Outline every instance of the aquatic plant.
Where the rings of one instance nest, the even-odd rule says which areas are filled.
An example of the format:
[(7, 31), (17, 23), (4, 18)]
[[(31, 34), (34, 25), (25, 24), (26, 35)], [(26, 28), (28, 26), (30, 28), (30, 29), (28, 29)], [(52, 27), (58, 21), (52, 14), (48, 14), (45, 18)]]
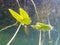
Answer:
[(30, 25), (34, 28), (39, 29), (47, 31), (52, 30), (54, 28), (50, 25), (49, 25), (37, 22), (36, 25)]
[[(48, 25), (47, 24), (40, 23), (41, 20), (39, 19), (40, 18), (38, 14), (37, 8), (35, 3), (34, 0), (31, 0), (32, 3), (33, 5), (35, 10), (35, 13), (36, 13), (37, 19), (39, 21), (36, 23), (36, 25), (31, 25), (33, 28), (39, 29), (40, 32), (40, 36), (39, 36), (39, 45), (42, 45), (42, 42), (41, 42), (41, 32), (43, 30), (43, 33), (44, 31), (48, 31), (49, 41), (51, 40), (51, 35), (50, 35), (50, 32), (53, 29), (53, 26), (51, 26), (51, 24), (50, 24), (49, 16), (51, 12), (50, 12), (51, 10), (48, 11), (48, 10), (47, 11), (48, 13), (47, 19), (48, 19)], [(44, 10), (41, 11), (42, 13)], [(46, 9), (47, 9), (47, 8)], [(39, 12), (40, 13), (40, 12)], [(45, 14), (44, 14), (45, 15)], [(51, 44), (51, 43), (50, 44)]]
[[(37, 8), (34, 1), (32, 0), (31, 1), (34, 7), (37, 18), (38, 23), (40, 20), (39, 21), (39, 17), (38, 13)], [(41, 31), (40, 29), (39, 41), (39, 45), (42, 45), (41, 38)], [(35, 28), (38, 26), (32, 25), (31, 26)]]
[[(9, 10), (13, 17), (14, 18), (20, 23), (19, 28), (18, 26), (17, 30), (14, 35), (11, 39), (7, 44), (8, 45), (10, 44), (15, 37), (19, 30), (22, 24), (23, 26), (24, 24), (25, 30), (25, 32), (28, 33), (27, 26), (28, 25), (31, 23), (31, 20), (26, 12), (27, 11), (25, 11), (21, 8), (19, 8), (19, 11), (20, 13), (18, 15), (18, 13), (11, 9), (9, 9)], [(40, 22), (39, 16), (37, 10), (37, 8), (33, 0), (30, 1), (32, 2), (35, 9), (35, 10), (37, 17), (38, 22), (34, 25), (32, 25), (30, 26), (38, 30), (39, 32), (40, 30), (39, 41), (39, 45), (42, 45), (41, 38), (41, 31), (48, 31), (49, 37), (49, 39), (51, 39), (51, 35), (50, 32), (53, 28), (53, 26), (51, 26), (49, 21), (51, 20), (48, 19), (48, 24), (40, 23), (39, 20)], [(14, 26), (18, 23), (16, 22), (15, 24), (8, 26), (2, 29), (1, 31), (13, 26)], [(16, 0), (18, 4), (19, 7), (20, 7), (18, 0)], [(59, 38), (57, 38), (56, 42), (58, 42)], [(48, 9), (47, 12), (49, 12)], [(49, 19), (49, 16), (47, 16), (48, 17)], [(57, 45), (57, 43), (55, 44)], [(25, 14), (26, 14), (26, 15), (25, 16)], [(26, 23), (26, 21), (27, 21), (27, 22)]]
[[(25, 25), (29, 25), (31, 22), (31, 20), (26, 11), (25, 11), (21, 8), (19, 8), (19, 10), (20, 14), (19, 14), (13, 10), (11, 9), (9, 9), (9, 11), (13, 17), (14, 18), (20, 23), (20, 24), (15, 33), (8, 43), (6, 44), (9, 45), (10, 45), (13, 40), (16, 36), (22, 24), (23, 25), (25, 26), (25, 29), (27, 29), (27, 26)], [(25, 30), (27, 34), (29, 32)]]
[(36, 29), (38, 29), (38, 31), (40, 31), (39, 41), (39, 45), (42, 45), (41, 38), (41, 31), (48, 31), (53, 29), (54, 28), (50, 25), (37, 22), (36, 25), (32, 25), (30, 26)]
[(9, 9), (9, 11), (14, 18), (19, 22), (21, 23), (19, 24), (28, 25), (32, 22), (31, 21), (27, 13), (26, 14), (26, 10), (25, 12), (22, 8), (19, 8), (19, 10), (20, 14), (19, 14), (11, 9)]

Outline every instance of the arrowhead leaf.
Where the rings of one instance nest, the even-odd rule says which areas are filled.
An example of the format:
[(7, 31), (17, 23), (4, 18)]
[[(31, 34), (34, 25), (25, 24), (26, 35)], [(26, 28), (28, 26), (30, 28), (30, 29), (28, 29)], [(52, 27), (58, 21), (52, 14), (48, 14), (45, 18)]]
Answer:
[(25, 25), (29, 25), (31, 22), (31, 20), (27, 12), (21, 8), (19, 8), (20, 14), (24, 19), (23, 19), (22, 23), (27, 24)]
[(19, 22), (22, 24), (29, 25), (31, 22), (31, 20), (27, 12), (21, 8), (19, 8), (19, 10), (20, 14), (19, 14), (13, 10), (11, 9), (9, 9), (9, 11), (14, 18)]
[(23, 21), (23, 17), (18, 14), (18, 13), (11, 9), (9, 9), (9, 11), (14, 18), (19, 22), (21, 22), (22, 19)]

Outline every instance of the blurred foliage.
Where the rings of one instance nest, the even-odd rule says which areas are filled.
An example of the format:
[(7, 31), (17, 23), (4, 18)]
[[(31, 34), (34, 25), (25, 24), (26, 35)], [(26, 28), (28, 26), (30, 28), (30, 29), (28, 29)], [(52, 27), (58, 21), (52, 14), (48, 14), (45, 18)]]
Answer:
[[(60, 37), (59, 33), (60, 34), (60, 0), (34, 0), (34, 1), (37, 7), (37, 10), (40, 18), (40, 22), (42, 22), (42, 23), (46, 23), (47, 25), (48, 21), (47, 18), (48, 16), (47, 15), (50, 13), (49, 20), (50, 20), (51, 25), (53, 25), (54, 26), (54, 31), (51, 31), (51, 36), (52, 36), (52, 38), (54, 40), (53, 45), (55, 45), (55, 42), (58, 36)], [(9, 12), (8, 12), (8, 8), (14, 9), (12, 9), (19, 13), (19, 11), (17, 10), (19, 8), (18, 6), (16, 0), (0, 0), (0, 29), (6, 26), (15, 23), (16, 21), (15, 19), (13, 19), (13, 17), (9, 14)], [(38, 36), (38, 31), (35, 30), (29, 27), (30, 30), (30, 35), (27, 37), (26, 35), (24, 35), (23, 31), (21, 30), (21, 32), (19, 33), (19, 35), (16, 37), (16, 42), (15, 41), (12, 43), (12, 45), (19, 45), (20, 43), (21, 45), (25, 45), (26, 44), (26, 45), (37, 45), (38, 44), (38, 38), (39, 36)], [(27, 11), (27, 13), (28, 13), (32, 20), (32, 24), (35, 24), (36, 23), (36, 14), (35, 14), (35, 11), (33, 5), (30, 0), (19, 0), (19, 2), (22, 8), (25, 9), (25, 11)], [(0, 33), (0, 42), (1, 42), (0, 45), (5, 45), (7, 42), (12, 36), (14, 34), (16, 27), (11, 29), (9, 29), (6, 31), (5, 32), (4, 31)], [(48, 39), (47, 32), (44, 39), (45, 39), (45, 42), (44, 45), (50, 45), (47, 43), (49, 41), (47, 40)], [(55, 31), (56, 28), (56, 31)], [(8, 34), (8, 33), (10, 33)], [(42, 36), (42, 37), (44, 37)], [(2, 40), (2, 39), (4, 39)], [(27, 43), (27, 42), (29, 42)], [(22, 28), (23, 29), (23, 28)], [(10, 31), (9, 30), (10, 30)], [(57, 32), (56, 32), (57, 31)], [(3, 42), (4, 41), (4, 42)], [(14, 44), (13, 44), (14, 43)], [(58, 44), (59, 44), (59, 43)]]

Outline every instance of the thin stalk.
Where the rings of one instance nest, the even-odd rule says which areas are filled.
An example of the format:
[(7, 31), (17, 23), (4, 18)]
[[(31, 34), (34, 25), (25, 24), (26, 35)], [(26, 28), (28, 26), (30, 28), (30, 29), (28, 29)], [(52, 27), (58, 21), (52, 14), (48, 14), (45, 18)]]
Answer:
[[(54, 13), (55, 11), (55, 9), (53, 9), (50, 13), (49, 12), (47, 17), (48, 19), (48, 24), (51, 25), (49, 20), (49, 16), (51, 12)], [(49, 39), (50, 43), (49, 41), (50, 45), (52, 45), (51, 34), (50, 33), (50, 29), (48, 33), (49, 35)], [(59, 39), (58, 37), (57, 41)]]
[[(20, 8), (20, 5), (19, 0), (16, 0), (17, 3), (19, 8)], [(19, 12), (20, 14), (20, 11)]]
[(59, 39), (59, 35), (56, 40), (55, 45), (58, 45), (58, 42), (60, 38)]
[[(51, 37), (50, 34), (50, 29), (48, 32), (49, 36), (49, 41)], [(47, 19), (48, 17), (48, 24), (50, 25), (49, 17), (49, 13)]]
[(24, 8), (26, 8), (27, 0), (24, 0)]
[[(51, 45), (50, 40), (51, 40), (50, 29), (48, 32), (49, 37), (49, 41), (50, 45)], [(48, 22), (50, 26), (50, 22), (48, 17)]]
[(37, 15), (37, 19), (39, 22), (39, 16), (37, 10), (37, 8), (33, 0), (31, 0), (32, 3), (34, 7), (36, 15)]
[(42, 45), (41, 38), (41, 31), (40, 29), (39, 40), (39, 45)]
[(21, 26), (21, 24), (20, 24), (17, 29), (15, 33), (7, 44), (8, 45), (10, 45), (13, 40), (16, 36)]
[(59, 34), (60, 35), (59, 27), (60, 28), (58, 25), (58, 21), (56, 19), (57, 26), (58, 28), (57, 33), (58, 31), (58, 36), (55, 42), (55, 45), (59, 45), (58, 44), (60, 38)]
[[(32, 3), (34, 7), (37, 18), (38, 22), (39, 21), (39, 17), (38, 13), (37, 8), (33, 0), (31, 0)], [(41, 38), (41, 31), (40, 29), (39, 41), (39, 45), (42, 45)]]
[[(52, 25), (50, 23), (49, 16), (52, 11), (54, 14), (55, 10), (54, 8), (53, 10), (49, 12), (47, 16), (49, 26), (50, 25)], [(48, 34), (49, 32), (49, 39), (51, 39), (50, 30), (49, 30)]]
[[(51, 37), (50, 30), (48, 32), (49, 37), (49, 41), (50, 45), (52, 45)], [(48, 21), (48, 24), (51, 25), (49, 20), (49, 16), (50, 14), (49, 12), (47, 17)]]
[(19, 8), (20, 6), (19, 1), (17, 0), (16, 1), (18, 5)]
[(48, 32), (49, 36), (49, 39), (51, 39), (50, 33), (50, 29)]
[(13, 26), (17, 25), (18, 22), (15, 22), (14, 24), (7, 26), (1, 29), (0, 28), (0, 32), (5, 30)]
[(43, 31), (43, 34), (42, 45), (44, 45), (45, 37), (45, 31)]
[[(5, 27), (5, 28), (0, 29), (0, 32), (9, 28), (16, 25), (17, 24), (17, 20), (16, 23), (13, 24)], [(16, 1), (18, 5), (19, 8), (20, 6), (19, 1), (17, 0)]]
[(50, 35), (50, 30), (48, 31), (49, 37), (49, 44), (52, 45), (51, 34)]

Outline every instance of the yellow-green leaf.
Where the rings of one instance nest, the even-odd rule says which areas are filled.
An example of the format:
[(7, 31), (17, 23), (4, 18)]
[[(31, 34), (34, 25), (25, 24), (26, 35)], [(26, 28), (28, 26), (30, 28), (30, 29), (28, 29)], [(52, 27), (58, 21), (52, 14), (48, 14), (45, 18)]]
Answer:
[(29, 25), (31, 22), (31, 20), (27, 12), (21, 8), (19, 8), (20, 14), (23, 18), (22, 24), (23, 23), (27, 25)]
[(18, 13), (11, 9), (9, 9), (9, 11), (14, 18), (18, 21), (21, 22), (23, 19), (23, 17), (18, 14)]
[(45, 24), (37, 22), (36, 25), (32, 25), (33, 28), (44, 30), (52, 30), (53, 27), (50, 25)]
[(31, 22), (31, 20), (27, 12), (21, 8), (19, 8), (19, 10), (20, 14), (19, 14), (13, 10), (11, 9), (9, 9), (9, 11), (14, 18), (19, 22), (22, 24), (29, 25)]

